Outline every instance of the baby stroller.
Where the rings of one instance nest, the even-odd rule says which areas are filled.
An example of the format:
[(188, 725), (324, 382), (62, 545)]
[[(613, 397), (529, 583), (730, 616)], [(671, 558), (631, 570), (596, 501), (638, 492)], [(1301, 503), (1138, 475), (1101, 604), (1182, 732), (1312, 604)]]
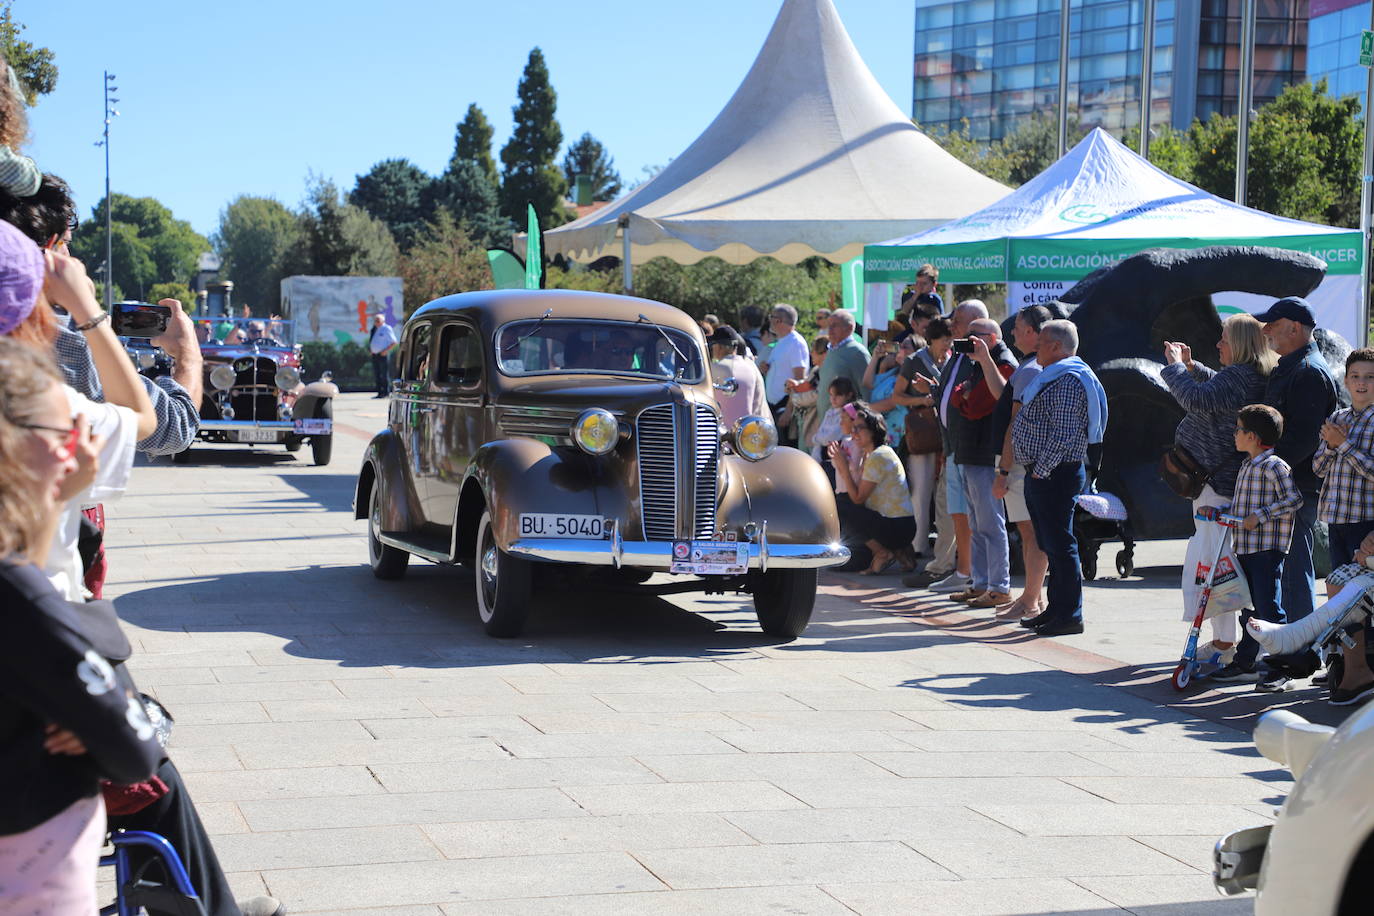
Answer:
[(1082, 573), (1085, 580), (1094, 580), (1098, 573), (1098, 551), (1102, 543), (1115, 540), (1123, 543), (1123, 549), (1116, 554), (1115, 561), (1116, 570), (1123, 579), (1134, 573), (1134, 540), (1130, 531), (1126, 508), (1121, 499), (1112, 493), (1096, 491), (1077, 495), (1072, 528), (1078, 545)]

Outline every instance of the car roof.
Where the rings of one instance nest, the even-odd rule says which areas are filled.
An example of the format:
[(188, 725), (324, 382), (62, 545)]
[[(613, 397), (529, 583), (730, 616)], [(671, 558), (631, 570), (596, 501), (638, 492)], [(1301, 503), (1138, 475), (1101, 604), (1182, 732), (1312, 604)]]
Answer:
[(700, 336), (702, 332), (696, 322), (682, 310), (668, 304), (630, 296), (574, 290), (488, 290), (456, 294), (434, 300), (417, 310), (407, 321), (407, 325), (427, 318), (464, 317), (475, 322), (485, 337), (502, 325), (515, 320), (540, 318), (551, 308), (550, 319), (600, 319), (635, 322), (642, 315), (659, 325), (679, 330), (691, 336)]

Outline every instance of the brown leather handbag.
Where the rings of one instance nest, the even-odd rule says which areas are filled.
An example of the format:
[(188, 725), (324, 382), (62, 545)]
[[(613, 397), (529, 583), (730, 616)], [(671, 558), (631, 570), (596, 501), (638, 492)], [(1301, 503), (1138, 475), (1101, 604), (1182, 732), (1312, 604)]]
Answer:
[(1193, 457), (1182, 445), (1175, 443), (1160, 458), (1159, 469), (1163, 481), (1177, 494), (1189, 500), (1196, 499), (1201, 493), (1210, 478), (1210, 472)]
[(941, 427), (934, 407), (915, 406), (908, 409), (905, 419), (905, 441), (907, 453), (911, 455), (938, 453), (943, 450), (943, 443)]

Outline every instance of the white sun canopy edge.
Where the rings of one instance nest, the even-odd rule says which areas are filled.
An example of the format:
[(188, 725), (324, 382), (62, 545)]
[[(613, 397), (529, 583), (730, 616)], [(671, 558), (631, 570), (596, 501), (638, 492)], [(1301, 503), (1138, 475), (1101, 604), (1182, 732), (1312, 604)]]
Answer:
[(941, 283), (1069, 283), (1148, 248), (1195, 248), (1213, 245), (1257, 245), (1306, 252), (1328, 263), (1326, 279), (1310, 297), (1320, 323), (1354, 342), (1362, 340), (1359, 290), (1362, 244), (1360, 231), (1304, 222), (1245, 207), (1206, 192), (1153, 166), (1098, 127), (1046, 170), (998, 202), (934, 229), (864, 247), (866, 312), (880, 314), (894, 302), (923, 262), (939, 267)]
[(817, 254), (837, 263), (858, 256), (866, 242), (938, 226), (1003, 197), (1010, 190), (961, 163), (924, 135), (884, 92), (857, 52), (830, 0), (786, 0), (756, 60), (730, 101), (705, 131), (654, 178), (599, 211), (544, 234), (545, 251), (585, 263), (607, 255), (622, 257), (627, 231), (632, 264), (662, 256), (687, 264), (711, 255), (739, 265), (767, 255), (789, 264)]

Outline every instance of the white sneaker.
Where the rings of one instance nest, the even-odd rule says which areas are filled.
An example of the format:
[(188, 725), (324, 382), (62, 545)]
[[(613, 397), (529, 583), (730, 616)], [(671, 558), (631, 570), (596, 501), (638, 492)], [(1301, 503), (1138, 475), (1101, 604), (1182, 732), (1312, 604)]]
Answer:
[(1221, 668), (1230, 664), (1234, 659), (1236, 652), (1235, 644), (1224, 650), (1218, 648), (1213, 640), (1197, 646), (1196, 660), (1200, 663), (1210, 662), (1215, 659)]
[(965, 591), (971, 587), (971, 577), (960, 574), (956, 570), (946, 577), (927, 586), (928, 591), (940, 593), (949, 593)]

